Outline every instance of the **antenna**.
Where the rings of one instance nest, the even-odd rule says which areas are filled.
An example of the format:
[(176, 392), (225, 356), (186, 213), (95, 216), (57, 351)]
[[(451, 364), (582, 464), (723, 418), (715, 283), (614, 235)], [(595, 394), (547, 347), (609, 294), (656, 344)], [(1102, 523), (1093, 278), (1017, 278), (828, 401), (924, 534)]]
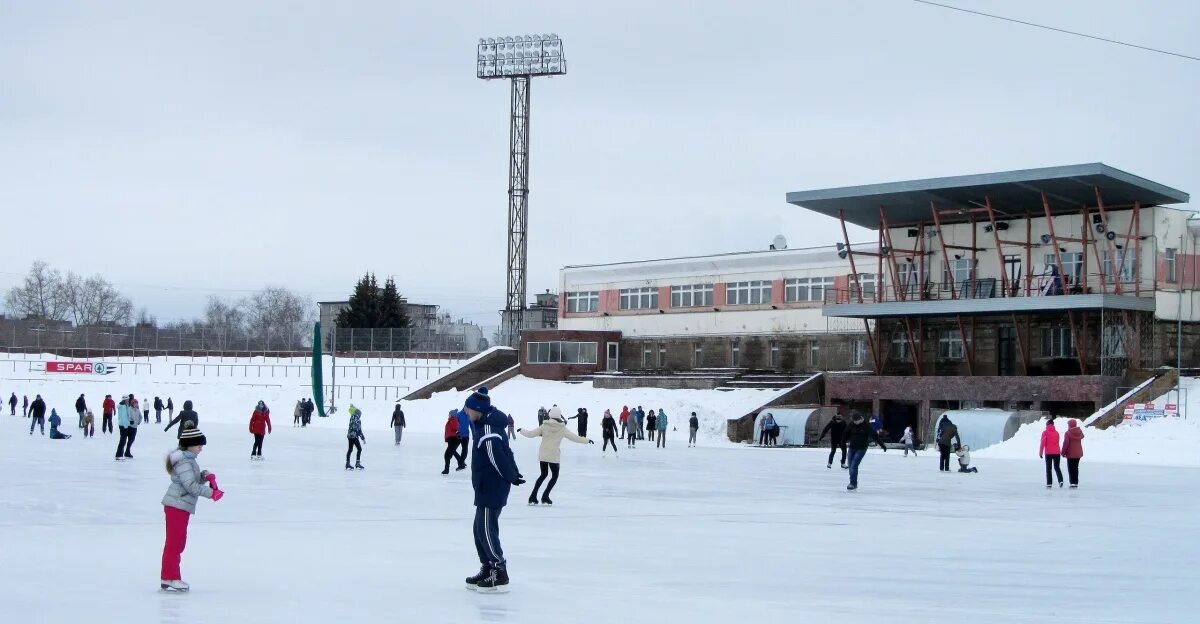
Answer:
[(781, 234), (775, 236), (769, 248), (769, 249), (774, 250), (783, 250), (787, 249), (787, 239)]

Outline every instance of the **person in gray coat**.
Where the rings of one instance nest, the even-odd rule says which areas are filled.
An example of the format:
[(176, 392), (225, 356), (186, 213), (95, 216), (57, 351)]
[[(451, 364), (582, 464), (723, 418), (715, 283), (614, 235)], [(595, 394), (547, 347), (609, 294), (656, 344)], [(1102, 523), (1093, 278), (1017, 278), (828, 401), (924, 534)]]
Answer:
[(201, 496), (218, 502), (224, 493), (217, 488), (216, 475), (200, 469), (196, 460), (206, 444), (206, 437), (196, 428), (186, 428), (180, 435), (178, 448), (170, 453), (165, 460), (166, 471), (171, 477), (171, 482), (161, 502), (164, 507), (166, 531), (161, 563), (160, 588), (166, 591), (189, 591), (189, 585), (181, 579), (180, 566), (181, 556), (186, 544), (188, 523), (191, 515), (195, 513), (197, 501)]

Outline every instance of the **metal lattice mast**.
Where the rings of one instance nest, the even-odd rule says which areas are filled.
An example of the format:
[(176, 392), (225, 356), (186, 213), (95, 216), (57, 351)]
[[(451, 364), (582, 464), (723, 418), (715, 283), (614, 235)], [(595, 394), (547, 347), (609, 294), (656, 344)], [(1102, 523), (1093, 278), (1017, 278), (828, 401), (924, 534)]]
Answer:
[(503, 337), (512, 347), (518, 343), (527, 301), (527, 271), (530, 93), (530, 79), (537, 76), (564, 75), (566, 71), (562, 42), (556, 34), (479, 39), (476, 77), (487, 80), (500, 78), (511, 80), (510, 137), (508, 204), (508, 230), (506, 300)]
[(506, 336), (510, 343), (515, 343), (523, 326), (523, 314), (526, 303), (527, 286), (528, 195), (530, 98), (530, 79), (527, 75), (511, 79), (511, 110), (508, 209), (508, 237), (506, 307), (507, 317)]

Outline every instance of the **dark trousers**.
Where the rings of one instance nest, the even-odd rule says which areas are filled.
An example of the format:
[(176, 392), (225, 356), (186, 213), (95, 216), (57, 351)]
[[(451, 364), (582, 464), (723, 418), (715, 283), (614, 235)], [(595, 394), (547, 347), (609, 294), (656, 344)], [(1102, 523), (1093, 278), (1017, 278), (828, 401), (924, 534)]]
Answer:
[(1068, 458), (1067, 461), (1068, 476), (1070, 485), (1074, 486), (1078, 486), (1079, 468), (1080, 458)]
[(361, 459), (362, 446), (357, 438), (348, 438), (348, 448), (346, 454), (346, 463), (349, 464), (351, 453), (352, 451), (357, 450), (356, 458), (356, 463), (359, 463)]
[(253, 434), (254, 440), (252, 447), (251, 456), (262, 456), (262, 446), (265, 435), (261, 434)]
[(161, 409), (155, 409), (155, 422), (157, 423), (161, 423)]
[(459, 438), (460, 453), (458, 454), (459, 458), (459, 467), (465, 467), (469, 452), (470, 446), (470, 437), (466, 438)]
[(506, 563), (500, 543), (498, 521), (502, 508), (477, 507), (473, 527), (474, 540), (481, 565), (491, 567), (504, 569)]
[(850, 449), (849, 454), (849, 469), (850, 485), (856, 487), (857, 487), (858, 477), (858, 470), (860, 465), (866, 454), (866, 449)]
[(137, 427), (119, 427), (119, 441), (115, 457), (131, 457), (131, 451), (137, 431)]
[(655, 434), (657, 430), (652, 426), (648, 429), (647, 436), (648, 434), (648, 439), (653, 441), (655, 438)]
[(624, 422), (621, 425), (621, 431), (620, 438), (623, 439), (626, 437), (626, 432), (627, 426)]
[(458, 458), (459, 438), (450, 438), (446, 440), (447, 447), (444, 456), (445, 465), (444, 470), (448, 472), (451, 459)]
[(79, 428), (84, 428), (85, 411), (78, 411), (79, 425), (78, 423)]
[(951, 452), (950, 445), (938, 443), (939, 455), (939, 471), (950, 471), (950, 454)]
[(665, 447), (665, 440), (666, 430), (659, 430), (657, 433), (657, 440), (656, 447)]
[(549, 497), (551, 491), (557, 482), (559, 474), (560, 464), (556, 463), (542, 461), (540, 464), (540, 474), (534, 486), (530, 496), (530, 500), (536, 500), (540, 488), (545, 480), (549, 471), (550, 479), (542, 496), (542, 501)]
[(1060, 486), (1063, 482), (1063, 477), (1060, 465), (1060, 461), (1061, 455), (1057, 454), (1045, 454), (1046, 480), (1046, 485), (1048, 486), (1052, 485), (1051, 474), (1052, 467)]
[(828, 466), (832, 464), (835, 454), (839, 448), (841, 451), (841, 465), (845, 465), (847, 461), (847, 453), (846, 444), (840, 440), (831, 440), (831, 446), (827, 462)]
[(45, 434), (45, 421), (44, 417), (33, 416), (31, 420), (30, 434), (32, 434), (36, 426), (40, 426), (40, 430), (43, 435)]
[(698, 428), (689, 428), (689, 444), (695, 444), (697, 440), (697, 436)]
[(627, 447), (635, 447), (635, 443), (637, 439), (637, 430), (631, 427), (628, 431), (627, 442)]
[(605, 434), (603, 437), (603, 445), (602, 452), (606, 452), (607, 448), (611, 444), (614, 449), (614, 452), (616, 452), (617, 448), (613, 434)]
[(102, 418), (102, 433), (113, 433), (113, 418), (111, 414), (105, 414)]

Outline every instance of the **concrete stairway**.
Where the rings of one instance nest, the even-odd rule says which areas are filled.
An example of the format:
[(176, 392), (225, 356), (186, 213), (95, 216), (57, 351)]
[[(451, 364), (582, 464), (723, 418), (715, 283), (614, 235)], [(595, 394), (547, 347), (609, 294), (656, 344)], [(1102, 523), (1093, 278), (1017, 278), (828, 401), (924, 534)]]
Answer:
[(474, 388), (490, 380), (493, 385), (511, 378), (516, 375), (518, 368), (518, 354), (516, 350), (508, 347), (495, 347), (469, 360), (461, 367), (434, 380), (406, 396), (401, 400), (413, 400), (430, 398), (433, 393), (451, 390), (459, 391)]

